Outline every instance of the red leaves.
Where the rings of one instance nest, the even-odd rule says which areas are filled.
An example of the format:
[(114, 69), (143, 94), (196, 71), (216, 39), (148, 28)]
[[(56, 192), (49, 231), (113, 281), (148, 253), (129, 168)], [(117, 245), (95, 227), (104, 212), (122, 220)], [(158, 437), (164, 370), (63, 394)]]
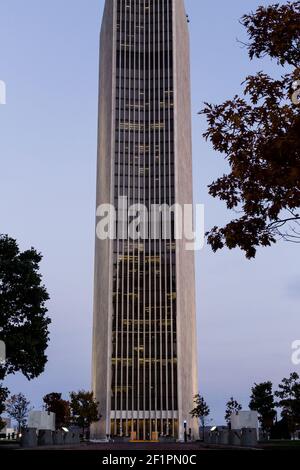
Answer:
[[(293, 82), (300, 79), (300, 69), (296, 70), (276, 80), (261, 71), (254, 76), (247, 76), (244, 84), (244, 98), (236, 96), (220, 105), (206, 104), (201, 113), (206, 115), (208, 128), (203, 136), (212, 143), (214, 150), (223, 154), (230, 164), (231, 172), (209, 185), (209, 193), (213, 196), (225, 201), (228, 209), (236, 209), (242, 212), (241, 218), (233, 221), (222, 228), (214, 227), (208, 234), (208, 242), (214, 251), (226, 246), (231, 249), (237, 247), (245, 251), (248, 258), (254, 257), (258, 246), (268, 246), (279, 237), (295, 240), (296, 229), (290, 227), (291, 223), (298, 223), (298, 217), (295, 211), (300, 205), (300, 107), (292, 103)], [(248, 47), (250, 57), (261, 57), (268, 54), (271, 58), (277, 58), (280, 63), (299, 64), (300, 52), (300, 1), (281, 6), (260, 7), (256, 12), (243, 17), (242, 22), (247, 29), (250, 40)]]
[(288, 2), (284, 5), (277, 4), (266, 7), (260, 7), (255, 11), (257, 12), (242, 16), (242, 24), (246, 27), (250, 41), (248, 45), (248, 51), (250, 59), (257, 58), (261, 58), (267, 55), (277, 60), (280, 65), (288, 64), (297, 67), (300, 63), (300, 42), (299, 38), (300, 34), (300, 1)]

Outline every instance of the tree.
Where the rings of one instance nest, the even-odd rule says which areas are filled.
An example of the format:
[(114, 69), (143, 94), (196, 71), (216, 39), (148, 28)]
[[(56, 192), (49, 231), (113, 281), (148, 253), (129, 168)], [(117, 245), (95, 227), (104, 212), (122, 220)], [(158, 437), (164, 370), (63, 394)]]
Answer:
[(6, 423), (5, 422), (1, 420), (1, 416), (2, 414), (5, 410), (5, 403), (8, 397), (9, 393), (8, 389), (1, 386), (3, 385), (0, 384), (0, 433), (3, 428), (4, 428)]
[(17, 242), (7, 236), (0, 235), (0, 339), (6, 343), (6, 361), (0, 365), (0, 380), (8, 374), (12, 374), (20, 371), (30, 380), (40, 375), (44, 370), (47, 359), (45, 352), (49, 339), (48, 326), (51, 320), (46, 316), (47, 310), (44, 303), (50, 298), (41, 281), (41, 276), (39, 272), (39, 264), (43, 257), (32, 248), (24, 252), (20, 252)]
[(291, 373), (289, 378), (283, 378), (281, 384), (278, 385), (279, 390), (275, 392), (275, 396), (280, 399), (277, 405), (282, 409), (281, 413), (282, 417), (287, 419), (289, 424), (290, 430), (291, 433), (295, 432), (296, 428), (300, 425), (300, 384), (299, 375), (295, 372)]
[(190, 411), (191, 416), (200, 420), (201, 425), (203, 430), (203, 441), (204, 439), (205, 427), (206, 423), (206, 419), (209, 415), (210, 413), (210, 409), (206, 403), (203, 397), (199, 394), (197, 394), (194, 398), (194, 404), (196, 405), (194, 409)]
[(257, 411), (259, 415), (259, 420), (264, 431), (270, 431), (273, 425), (274, 419), (276, 415), (275, 406), (274, 396), (272, 391), (273, 387), (272, 382), (268, 381), (257, 384), (254, 384), (254, 386), (251, 390), (251, 394), (249, 406), (250, 410)]
[(12, 397), (6, 401), (6, 413), (17, 422), (18, 426), (18, 433), (20, 433), (22, 428), (26, 425), (28, 415), (31, 409), (29, 407), (30, 403), (22, 393), (18, 393), (20, 394), (10, 396)]
[(56, 419), (56, 428), (59, 429), (64, 426), (68, 426), (70, 422), (70, 403), (67, 401), (62, 399), (62, 393), (51, 393), (43, 396), (43, 401), (45, 404), (45, 408), (47, 412), (55, 413)]
[(249, 41), (246, 45), (250, 59), (268, 57), (277, 61), (279, 67), (286, 66), (289, 70), (278, 79), (274, 79), (261, 71), (253, 76), (247, 76), (244, 82), (244, 97), (236, 96), (220, 105), (205, 103), (205, 107), (200, 113), (206, 116), (209, 125), (203, 137), (211, 142), (214, 150), (224, 155), (230, 167), (230, 173), (220, 177), (209, 186), (210, 195), (225, 202), (228, 209), (240, 214), (223, 227), (214, 226), (207, 234), (208, 241), (214, 252), (226, 246), (231, 249), (238, 247), (245, 252), (247, 258), (254, 258), (259, 246), (265, 247), (271, 245), (280, 239), (300, 244), (300, 108), (299, 104), (300, 86), (300, 1), (295, 1), (282, 5), (276, 4), (265, 7), (259, 7), (256, 12), (244, 15), (241, 21), (247, 32)]
[(98, 421), (101, 417), (98, 411), (98, 407), (99, 403), (94, 399), (92, 392), (88, 392), (81, 389), (78, 393), (74, 392), (70, 392), (70, 398), (71, 418), (72, 422), (78, 426), (82, 429), (83, 436), (85, 436), (85, 431), (89, 428), (92, 423)]
[(291, 435), (290, 428), (288, 421), (285, 417), (280, 420), (276, 421), (273, 425), (269, 435), (271, 440), (289, 440), (291, 439)]
[(240, 411), (241, 409), (242, 411), (242, 405), (237, 402), (232, 396), (229, 401), (228, 401), (226, 405), (225, 418), (226, 423), (227, 423), (229, 427), (231, 423), (231, 415)]

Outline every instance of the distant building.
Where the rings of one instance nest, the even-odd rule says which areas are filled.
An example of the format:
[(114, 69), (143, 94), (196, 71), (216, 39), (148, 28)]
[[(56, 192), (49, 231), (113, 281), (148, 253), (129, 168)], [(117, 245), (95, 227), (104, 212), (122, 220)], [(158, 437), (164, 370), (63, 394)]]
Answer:
[(38, 411), (34, 410), (29, 413), (28, 422), (28, 428), (34, 428), (38, 430), (36, 431), (43, 430), (48, 430), (55, 431), (55, 413), (43, 411)]
[(232, 413), (231, 418), (231, 429), (234, 430), (239, 430), (247, 428), (248, 429), (256, 429), (257, 431), (257, 437), (259, 434), (259, 428), (258, 415), (257, 411), (252, 411), (248, 410), (250, 411), (240, 411)]
[(6, 423), (5, 429), (8, 428), (12, 428), (12, 425), (11, 418), (5, 417), (4, 419), (2, 416), (1, 420)]
[[(106, 436), (127, 437), (143, 440), (156, 439), (161, 436), (183, 440), (185, 428), (198, 437), (198, 423), (190, 417), (194, 395), (198, 393), (195, 298), (194, 253), (185, 249), (185, 240), (176, 240), (174, 219), (169, 239), (148, 239), (136, 242), (117, 236), (115, 240), (100, 240), (96, 237), (92, 384), (95, 396), (100, 405), (101, 420), (91, 426), (92, 439), (102, 439)], [(117, 209), (120, 198), (127, 198), (128, 205), (141, 204), (149, 210), (153, 204), (169, 206), (192, 204), (192, 170), (189, 41), (188, 23), (183, 0), (106, 0), (101, 32), (97, 196), (97, 207), (108, 203)]]
[(16, 432), (15, 428), (12, 427), (12, 423), (11, 418), (5, 418), (1, 417), (1, 420), (6, 423), (5, 427), (0, 431), (0, 436), (6, 437), (11, 436)]

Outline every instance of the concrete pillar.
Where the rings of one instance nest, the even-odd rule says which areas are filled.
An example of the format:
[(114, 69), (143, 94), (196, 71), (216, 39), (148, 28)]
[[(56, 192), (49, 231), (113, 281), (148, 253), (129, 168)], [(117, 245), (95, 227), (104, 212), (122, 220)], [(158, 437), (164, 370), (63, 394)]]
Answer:
[(21, 447), (26, 448), (28, 448), (37, 447), (38, 443), (37, 433), (37, 429), (35, 428), (28, 428), (23, 430), (22, 429), (21, 446)]
[(64, 433), (64, 443), (65, 445), (69, 445), (80, 444), (80, 436), (79, 432), (73, 432), (72, 431)]
[(217, 444), (218, 442), (218, 434), (215, 430), (214, 432), (211, 432), (210, 435), (209, 443), (212, 444)]
[(241, 444), (242, 446), (255, 447), (257, 444), (257, 430), (255, 429), (248, 428), (244, 428), (242, 429)]
[(233, 446), (240, 446), (241, 444), (241, 431), (239, 430), (231, 430), (229, 434), (229, 444)]
[(59, 430), (58, 430), (53, 433), (53, 444), (56, 445), (62, 445), (64, 442), (63, 435), (63, 431)]
[(50, 430), (39, 430), (38, 437), (38, 445), (41, 446), (49, 446), (53, 445), (53, 432)]
[(229, 429), (223, 429), (219, 431), (218, 436), (218, 444), (221, 445), (229, 445)]

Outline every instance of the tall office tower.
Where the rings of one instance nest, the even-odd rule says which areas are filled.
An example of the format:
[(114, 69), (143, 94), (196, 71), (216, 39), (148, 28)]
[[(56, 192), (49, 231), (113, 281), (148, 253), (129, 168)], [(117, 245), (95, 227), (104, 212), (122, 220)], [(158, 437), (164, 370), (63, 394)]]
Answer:
[[(101, 419), (91, 427), (92, 438), (102, 438), (108, 435), (143, 440), (152, 440), (162, 436), (183, 440), (185, 429), (196, 436), (198, 426), (189, 413), (193, 406), (193, 397), (197, 392), (197, 372), (194, 255), (192, 251), (186, 251), (186, 240), (177, 240), (174, 234), (175, 218), (172, 218), (172, 230), (169, 239), (151, 237), (137, 240), (127, 239), (119, 231), (115, 240), (96, 238), (93, 348), (93, 390), (100, 407)], [(97, 190), (97, 207), (107, 203), (120, 208), (120, 196), (126, 209), (124, 197), (128, 198), (127, 205), (140, 204), (148, 208), (154, 204), (173, 206), (174, 202), (181, 206), (192, 203), (192, 175), (190, 81), (188, 25), (183, 0), (106, 0), (101, 33), (100, 61), (99, 132)]]

